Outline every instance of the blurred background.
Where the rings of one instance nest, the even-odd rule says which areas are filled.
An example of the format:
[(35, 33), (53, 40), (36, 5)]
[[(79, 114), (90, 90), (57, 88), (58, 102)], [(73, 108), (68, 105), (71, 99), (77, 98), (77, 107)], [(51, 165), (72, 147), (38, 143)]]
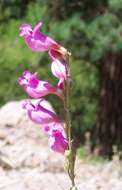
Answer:
[[(98, 150), (98, 154), (111, 157), (113, 153), (113, 146), (116, 146), (120, 151), (122, 148), (122, 23), (122, 0), (59, 0), (5, 0), (1, 0), (0, 3), (0, 104), (1, 106), (7, 102), (13, 100), (19, 100), (28, 97), (17, 83), (17, 78), (21, 75), (24, 70), (29, 70), (34, 72), (38, 72), (40, 79), (51, 81), (54, 85), (57, 82), (52, 75), (50, 71), (50, 61), (46, 53), (33, 53), (25, 44), (23, 39), (19, 37), (19, 26), (23, 23), (30, 23), (33, 27), (37, 22), (42, 21), (43, 23), (42, 31), (53, 38), (72, 53), (72, 58), (71, 62), (73, 83), (72, 84), (72, 95), (71, 104), (72, 122), (74, 130), (74, 134), (77, 140), (77, 145), (80, 146), (84, 144), (85, 138), (89, 138), (91, 143), (90, 147), (93, 152), (96, 148)], [(55, 97), (52, 96), (47, 98), (56, 109), (59, 114), (63, 113), (60, 103)]]

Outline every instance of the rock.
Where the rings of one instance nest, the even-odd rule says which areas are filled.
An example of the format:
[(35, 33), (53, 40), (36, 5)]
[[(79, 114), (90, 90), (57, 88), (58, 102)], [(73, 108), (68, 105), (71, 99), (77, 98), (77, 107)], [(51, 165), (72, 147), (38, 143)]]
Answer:
[(0, 113), (0, 125), (14, 126), (19, 124), (23, 118), (25, 114), (25, 112), (22, 108), (20, 102), (14, 101), (13, 102), (9, 102), (2, 107), (1, 106)]
[(39, 174), (38, 171), (34, 170), (36, 171), (31, 171), (29, 175), (27, 174), (26, 174), (24, 179), (26, 187), (30, 188), (28, 189), (31, 190), (38, 190), (36, 189), (41, 190), (41, 189), (45, 190), (61, 190), (70, 189), (68, 188), (70, 184), (68, 178), (68, 176), (64, 173), (58, 173), (52, 174), (48, 172), (42, 173)]

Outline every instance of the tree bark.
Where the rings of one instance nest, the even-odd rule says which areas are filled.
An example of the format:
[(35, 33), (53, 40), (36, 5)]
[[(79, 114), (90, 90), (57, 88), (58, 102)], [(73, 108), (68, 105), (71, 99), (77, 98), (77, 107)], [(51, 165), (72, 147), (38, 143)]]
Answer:
[(98, 141), (100, 145), (100, 154), (102, 155), (111, 157), (113, 153), (112, 149), (113, 145), (116, 145), (119, 149), (122, 144), (122, 55), (109, 53), (105, 58), (101, 60), (100, 65), (100, 88), (99, 107), (98, 118), (97, 127)]

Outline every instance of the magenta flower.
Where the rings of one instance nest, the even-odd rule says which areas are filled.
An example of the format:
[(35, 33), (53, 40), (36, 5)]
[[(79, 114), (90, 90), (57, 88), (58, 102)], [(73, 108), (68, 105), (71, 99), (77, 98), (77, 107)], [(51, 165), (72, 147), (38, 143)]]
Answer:
[(63, 127), (60, 126), (60, 124), (56, 125), (54, 125), (50, 130), (49, 142), (49, 146), (53, 151), (58, 152), (64, 154), (65, 150), (68, 149), (68, 142), (65, 136), (65, 133)]
[(60, 45), (51, 38), (45, 35), (44, 33), (40, 32), (40, 28), (42, 25), (42, 24), (40, 21), (34, 28), (33, 30), (31, 26), (32, 25), (26, 24), (22, 24), (20, 27), (20, 36), (23, 36), (28, 47), (32, 49), (34, 51), (42, 52), (45, 51), (49, 51), (51, 49), (59, 49), (60, 47)]
[(49, 83), (46, 81), (44, 81), (38, 80), (37, 75), (37, 73), (32, 74), (28, 71), (26, 71), (21, 75), (23, 76), (18, 79), (18, 83), (22, 86), (23, 86), (23, 87), (29, 96), (36, 98), (42, 97), (51, 93), (55, 94), (61, 97), (62, 92), (60, 88), (58, 87), (54, 87)]
[(25, 109), (30, 119), (34, 122), (38, 124), (40, 124), (44, 126), (48, 124), (59, 123), (61, 122), (60, 119), (49, 105), (47, 105), (46, 100), (45, 102), (42, 98), (42, 100), (36, 100), (32, 102), (33, 101), (27, 100), (23, 101), (22, 104), (23, 109)]
[(44, 127), (44, 130), (47, 135), (48, 133), (49, 139), (49, 146), (52, 150), (63, 154), (64, 153), (67, 148), (68, 150), (68, 141), (66, 137), (63, 125), (63, 123), (55, 123), (55, 124), (53, 123), (52, 125), (48, 125)]
[(62, 123), (61, 121), (57, 123), (53, 123), (49, 125), (49, 124), (44, 126), (43, 130), (48, 136), (52, 136), (53, 130), (57, 130), (61, 132), (62, 133), (64, 137), (66, 137), (63, 125), (63, 121)]
[(40, 32), (40, 29), (42, 25), (42, 22), (39, 22), (32, 30), (32, 26), (28, 24), (22, 24), (20, 27), (20, 36), (24, 37), (26, 43), (28, 47), (34, 51), (40, 52), (47, 51), (48, 51), (49, 54), (52, 60), (58, 59), (63, 60), (65, 60), (65, 56), (67, 52), (67, 50), (63, 47), (60, 45), (50, 37), (45, 35), (44, 33)]

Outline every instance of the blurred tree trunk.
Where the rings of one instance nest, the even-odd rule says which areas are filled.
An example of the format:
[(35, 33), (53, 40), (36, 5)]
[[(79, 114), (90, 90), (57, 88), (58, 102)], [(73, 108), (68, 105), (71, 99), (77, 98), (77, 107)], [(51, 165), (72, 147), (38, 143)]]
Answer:
[(118, 145), (122, 144), (122, 55), (109, 53), (105, 58), (101, 60), (100, 65), (100, 95), (99, 106), (98, 121), (97, 126), (98, 138), (100, 145), (100, 154), (102, 155), (111, 157), (112, 153), (112, 149), (113, 145), (119, 146)]

